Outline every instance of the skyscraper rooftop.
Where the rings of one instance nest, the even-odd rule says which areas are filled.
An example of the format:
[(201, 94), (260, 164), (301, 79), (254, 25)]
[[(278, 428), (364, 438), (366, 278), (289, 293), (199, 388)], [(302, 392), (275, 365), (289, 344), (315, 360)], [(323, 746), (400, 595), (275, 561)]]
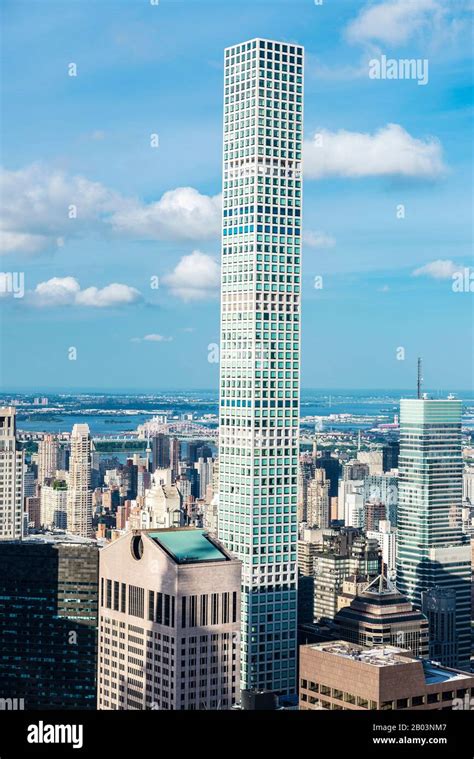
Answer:
[(183, 564), (216, 561), (227, 561), (231, 558), (224, 550), (211, 540), (204, 530), (195, 528), (185, 529), (175, 529), (152, 531), (147, 532), (149, 537), (159, 544), (175, 559), (178, 564)]

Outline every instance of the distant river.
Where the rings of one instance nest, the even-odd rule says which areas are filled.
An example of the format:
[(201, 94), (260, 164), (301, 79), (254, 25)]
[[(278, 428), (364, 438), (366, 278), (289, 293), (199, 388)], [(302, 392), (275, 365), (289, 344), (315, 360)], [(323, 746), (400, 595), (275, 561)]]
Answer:
[[(168, 398), (165, 403), (156, 400), (144, 402), (143, 397), (125, 396), (123, 405), (129, 413), (123, 413), (118, 396), (110, 396), (110, 403), (103, 393), (97, 406), (102, 413), (91, 411), (95, 406), (93, 397), (88, 397), (86, 405), (79, 395), (77, 403), (69, 396), (66, 410), (39, 412), (38, 408), (25, 410), (18, 408), (18, 430), (24, 431), (56, 433), (70, 431), (75, 423), (87, 423), (93, 435), (111, 434), (133, 431), (159, 411), (170, 416), (194, 412), (199, 415), (219, 413), (216, 394), (202, 391), (189, 394), (189, 399), (181, 397), (178, 402)], [(392, 422), (395, 414), (399, 413), (399, 397), (413, 397), (413, 393), (380, 391), (319, 391), (303, 390), (301, 400), (301, 417), (316, 416), (327, 417), (333, 414), (350, 414), (367, 420), (355, 419), (348, 423), (335, 422), (331, 420), (323, 421), (322, 430), (339, 429), (367, 429), (373, 426), (375, 421)], [(462, 392), (456, 395), (465, 402), (464, 425), (474, 428), (474, 393)], [(146, 408), (149, 413), (129, 414), (133, 407), (142, 410)], [(56, 399), (50, 396), (50, 404), (54, 406)], [(82, 406), (84, 413), (77, 413)]]

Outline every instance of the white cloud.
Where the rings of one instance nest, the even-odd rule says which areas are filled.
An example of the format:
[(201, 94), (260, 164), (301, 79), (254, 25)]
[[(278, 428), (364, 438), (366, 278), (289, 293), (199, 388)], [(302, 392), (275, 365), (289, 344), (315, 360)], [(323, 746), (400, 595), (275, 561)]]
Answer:
[(319, 249), (325, 249), (334, 247), (336, 243), (335, 239), (321, 231), (316, 231), (306, 230), (303, 235), (303, 240), (306, 246)]
[(330, 176), (336, 176), (356, 178), (374, 176), (400, 176), (416, 178), (435, 178), (444, 173), (446, 168), (443, 162), (441, 145), (436, 138), (430, 137), (425, 140), (414, 138), (398, 124), (388, 124), (373, 134), (345, 131), (331, 132), (327, 130), (321, 130), (314, 135), (313, 140), (305, 142), (305, 175), (309, 178), (320, 178)]
[(221, 211), (221, 195), (211, 197), (200, 194), (196, 189), (189, 187), (185, 187), (165, 192), (159, 201), (146, 205), (136, 202), (129, 205), (116, 212), (111, 219), (111, 224), (115, 230), (137, 238), (146, 239), (193, 240), (200, 239), (208, 239), (218, 234), (220, 229)]
[[(20, 170), (13, 171), (2, 170), (0, 177), (3, 206), (0, 226), (5, 237), (4, 252), (18, 252), (35, 253), (57, 244), (58, 237), (82, 237), (93, 232), (99, 232), (105, 217), (114, 211), (121, 202), (120, 196), (112, 192), (99, 183), (92, 182), (80, 176), (70, 177), (58, 170), (50, 170), (39, 164), (34, 164)], [(74, 212), (71, 206), (75, 206), (77, 218), (70, 218), (70, 214)]]
[(107, 307), (117, 305), (124, 305), (134, 303), (141, 299), (141, 294), (137, 289), (124, 284), (117, 283), (113, 283), (101, 288), (93, 286), (85, 289), (76, 295), (76, 305), (99, 307)]
[(39, 307), (73, 306), (94, 307), (103, 308), (134, 303), (141, 299), (141, 294), (137, 289), (123, 284), (113, 283), (102, 288), (90, 287), (82, 290), (77, 279), (71, 276), (61, 278), (55, 277), (38, 284), (33, 292), (29, 293), (29, 302)]
[(159, 200), (146, 204), (135, 198), (125, 197), (101, 184), (80, 176), (70, 176), (56, 169), (50, 169), (40, 164), (33, 164), (17, 171), (1, 170), (0, 180), (3, 205), (0, 229), (3, 253), (38, 253), (46, 249), (59, 246), (59, 240), (105, 235), (117, 235), (139, 240), (170, 240), (183, 241), (209, 239), (219, 233), (221, 196), (208, 197), (189, 187), (179, 188), (165, 192)]
[(444, 16), (445, 10), (437, 0), (387, 0), (383, 2), (369, 5), (362, 9), (359, 14), (346, 28), (345, 33), (349, 41), (361, 43), (377, 41), (389, 44), (402, 44), (415, 35), (434, 24), (438, 25), (440, 17)]
[(436, 279), (451, 279), (454, 274), (462, 269), (462, 266), (456, 264), (451, 260), (446, 260), (438, 259), (418, 268), (412, 272), (412, 276), (427, 276)]
[(26, 234), (3, 230), (0, 229), (0, 252), (8, 253), (25, 252), (35, 253), (40, 251), (46, 247), (51, 243), (51, 238), (45, 235)]
[(80, 293), (80, 286), (78, 281), (72, 276), (62, 278), (54, 277), (47, 281), (39, 283), (32, 294), (32, 301), (35, 305), (42, 306), (55, 306), (74, 305), (77, 294)]
[(191, 254), (181, 258), (173, 272), (163, 278), (164, 283), (169, 287), (172, 293), (186, 301), (201, 300), (216, 297), (220, 286), (220, 267), (214, 258), (195, 249)]
[(144, 341), (153, 342), (169, 342), (174, 339), (171, 337), (166, 337), (159, 334), (153, 333), (143, 336), (145, 337), (136, 337), (131, 339), (132, 342), (140, 342)]

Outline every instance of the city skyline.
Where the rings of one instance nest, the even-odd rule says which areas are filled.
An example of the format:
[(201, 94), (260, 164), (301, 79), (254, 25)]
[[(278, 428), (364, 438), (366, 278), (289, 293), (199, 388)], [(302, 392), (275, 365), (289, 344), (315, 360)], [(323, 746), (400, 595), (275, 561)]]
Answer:
[[(473, 384), (467, 346), (472, 339), (469, 281), (468, 61), (466, 8), (444, 9), (437, 3), (406, 18), (412, 32), (368, 18), (365, 3), (298, 4), (261, 2), (246, 16), (230, 5), (201, 3), (198, 11), (187, 4), (179, 29), (173, 24), (173, 50), (166, 41), (174, 18), (171, 6), (128, 8), (119, 3), (112, 19), (104, 8), (95, 9), (93, 30), (88, 13), (74, 4), (60, 19), (52, 15), (53, 5), (29, 9), (28, 21), (9, 7), (5, 100), (9, 114), (4, 130), (6, 165), (3, 272), (24, 272), (25, 298), (2, 297), (2, 386), (21, 389), (32, 372), (45, 389), (58, 384), (69, 390), (91, 387), (89, 367), (94, 365), (96, 389), (144, 388), (140, 366), (157, 379), (146, 387), (187, 388), (191, 371), (195, 388), (218, 387), (218, 362), (208, 360), (218, 344), (218, 306), (222, 74), (221, 49), (238, 40), (261, 36), (296, 41), (307, 48), (305, 219), (302, 294), (302, 387), (313, 388), (410, 387), (415, 357), (422, 352), (435, 383), (452, 390)], [(429, 60), (429, 79), (424, 87), (416, 81), (372, 81), (367, 70), (376, 48), (381, 55)], [(8, 84), (10, 64), (29, 94), (36, 115), (33, 133), (21, 102)], [(313, 347), (318, 337), (327, 345), (327, 361), (318, 362)], [(467, 270), (463, 291), (452, 290), (452, 275)], [(109, 373), (108, 352), (122, 356), (119, 372)], [(28, 27), (40, 23), (42, 40), (29, 41)], [(27, 40), (38, 54), (19, 58), (22, 42)], [(92, 55), (95, 27), (106, 32)], [(207, 33), (193, 35), (197, 14)], [(356, 96), (360, 108), (347, 111), (347, 99)], [(77, 204), (77, 218), (66, 218), (68, 205)], [(27, 353), (13, 350), (17, 342), (28, 344)], [(406, 218), (396, 218), (399, 204), (405, 205)], [(347, 340), (347, 325), (361, 339)], [(318, 154), (318, 134), (327, 148)], [(45, 58), (42, 67), (32, 63), (37, 56)], [(68, 359), (71, 346), (77, 353), (75, 360)], [(190, 64), (199, 61), (191, 77)]]
[[(0, 245), (0, 625), (0, 712), (29, 711), (27, 743), (99, 744), (86, 724), (91, 713), (110, 752), (116, 733), (134, 735), (133, 724), (103, 712), (163, 712), (168, 729), (181, 711), (307, 713), (312, 725), (337, 747), (351, 733), (350, 751), (380, 743), (458, 746), (447, 712), (474, 710), (474, 422), (472, 196), (469, 0), (446, 7), (442, 0), (215, 0), (110, 0), (95, 7), (94, 0), (5, 0), (5, 166), (0, 169)], [(45, 724), (42, 712), (61, 709), (61, 724)], [(400, 723), (395, 712), (430, 712)]]

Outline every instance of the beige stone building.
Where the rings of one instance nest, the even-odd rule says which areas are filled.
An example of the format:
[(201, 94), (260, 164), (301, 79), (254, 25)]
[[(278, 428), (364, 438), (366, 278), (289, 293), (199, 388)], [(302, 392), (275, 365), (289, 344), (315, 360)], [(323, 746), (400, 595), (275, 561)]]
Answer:
[(169, 710), (228, 709), (239, 700), (240, 606), (241, 563), (203, 530), (192, 528), (133, 531), (107, 545), (100, 553), (100, 596), (98, 674), (98, 709), (125, 710), (164, 709)]
[(0, 540), (21, 539), (23, 535), (24, 519), (23, 505), (24, 487), (24, 451), (20, 449), (16, 439), (16, 407), (0, 407)]
[(360, 595), (367, 587), (370, 583), (366, 575), (352, 575), (343, 580), (342, 591), (337, 599), (337, 614), (342, 609), (346, 608), (352, 604), (356, 596)]
[(307, 522), (311, 527), (328, 528), (330, 524), (330, 515), (329, 492), (330, 482), (326, 478), (326, 474), (324, 469), (320, 468), (315, 470), (315, 477), (307, 484)]
[(299, 706), (301, 710), (440, 710), (462, 709), (474, 694), (474, 676), (459, 670), (446, 668), (429, 661), (416, 658), (405, 650), (392, 646), (365, 648), (342, 641), (300, 646)]
[(66, 482), (62, 480), (49, 480), (42, 485), (40, 492), (40, 511), (41, 525), (50, 528), (67, 529), (67, 503), (68, 491)]
[(383, 474), (383, 454), (382, 450), (372, 450), (370, 451), (358, 451), (357, 455), (357, 459), (360, 463), (369, 465), (369, 475), (379, 475)]
[(45, 434), (39, 443), (38, 448), (38, 484), (42, 486), (45, 480), (55, 478), (58, 467), (59, 459), (59, 444), (57, 438), (53, 435), (49, 434)]
[(136, 504), (131, 510), (129, 516), (129, 529), (160, 529), (185, 526), (185, 516), (183, 508), (183, 498), (177, 486), (171, 484), (171, 469), (156, 470), (152, 477), (152, 483), (151, 488), (145, 491), (145, 496), (136, 500)]
[(67, 530), (72, 534), (84, 537), (93, 537), (92, 520), (92, 497), (91, 480), (92, 444), (89, 426), (85, 424), (74, 424), (71, 436), (71, 452), (69, 466), (69, 474), (67, 496)]
[(301, 534), (301, 537), (298, 541), (297, 549), (298, 553), (298, 567), (299, 575), (312, 576), (314, 572), (314, 559), (318, 551), (320, 550), (323, 543), (323, 529), (304, 529)]

